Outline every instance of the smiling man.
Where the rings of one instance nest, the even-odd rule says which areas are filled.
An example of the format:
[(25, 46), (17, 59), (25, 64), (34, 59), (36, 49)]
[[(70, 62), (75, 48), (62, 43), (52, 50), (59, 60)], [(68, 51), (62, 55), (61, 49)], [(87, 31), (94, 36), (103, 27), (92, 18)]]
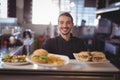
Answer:
[(49, 53), (59, 54), (61, 55), (65, 55), (72, 59), (74, 58), (73, 53), (77, 53), (81, 51), (85, 51), (86, 50), (86, 46), (84, 41), (81, 39), (77, 38), (73, 36), (72, 35), (71, 31), (74, 26), (73, 19), (71, 15), (67, 12), (60, 14), (58, 18), (58, 28), (60, 32), (60, 35), (56, 37), (48, 39), (48, 40), (44, 42), (46, 43), (44, 43), (42, 48), (47, 50)]

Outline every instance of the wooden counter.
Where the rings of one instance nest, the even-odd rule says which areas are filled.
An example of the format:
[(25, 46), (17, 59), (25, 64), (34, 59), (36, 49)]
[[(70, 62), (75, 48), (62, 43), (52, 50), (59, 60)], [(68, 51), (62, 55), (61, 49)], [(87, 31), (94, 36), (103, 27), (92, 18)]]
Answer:
[(16, 66), (14, 65), (9, 65), (2, 63), (1, 62), (0, 69), (0, 80), (16, 80), (17, 77), (17, 80), (34, 80), (32, 79), (37, 80), (41, 80), (39, 79), (45, 80), (43, 79), (48, 80), (48, 79), (51, 80), (61, 80), (59, 79), (68, 80), (75, 80), (79, 79), (88, 80), (92, 79), (93, 80), (103, 80), (101, 79), (108, 80), (119, 80), (119, 69), (118, 69), (113, 65), (109, 62), (103, 63), (96, 63), (88, 64), (90, 63), (85, 64), (87, 63), (82, 63), (82, 64), (77, 62), (76, 60), (70, 60), (70, 63), (66, 65), (59, 67), (47, 67), (38, 65), (28, 64)]

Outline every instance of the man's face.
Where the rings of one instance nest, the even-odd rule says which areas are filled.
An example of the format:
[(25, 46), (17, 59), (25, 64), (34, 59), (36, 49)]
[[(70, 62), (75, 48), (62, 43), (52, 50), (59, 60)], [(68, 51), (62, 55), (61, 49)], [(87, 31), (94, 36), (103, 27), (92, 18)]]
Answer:
[(70, 34), (71, 30), (73, 27), (73, 23), (70, 17), (64, 16), (65, 15), (61, 16), (60, 15), (58, 22), (58, 28), (62, 35), (66, 35)]

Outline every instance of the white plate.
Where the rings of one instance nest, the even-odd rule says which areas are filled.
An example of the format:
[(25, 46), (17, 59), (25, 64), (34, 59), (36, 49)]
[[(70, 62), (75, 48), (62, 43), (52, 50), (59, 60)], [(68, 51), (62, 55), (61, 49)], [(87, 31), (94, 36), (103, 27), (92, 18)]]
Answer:
[(21, 62), (17, 63), (13, 63), (7, 62), (3, 62), (3, 64), (12, 65), (22, 65), (29, 64), (29, 62), (25, 62), (19, 63)]
[[(38, 64), (36, 65), (43, 66), (53, 67), (64, 66), (62, 65), (57, 65), (47, 64), (37, 63), (31, 60), (30, 57), (27, 57), (26, 60), (31, 63), (34, 64)], [(64, 65), (68, 64), (70, 59), (69, 58), (68, 56), (55, 54), (54, 55), (59, 57), (65, 61), (65, 64)]]
[(75, 58), (79, 63), (83, 63), (92, 64), (105, 63), (111, 62), (108, 60), (100, 62), (87, 61), (86, 62), (84, 61), (80, 61), (77, 57), (77, 53), (73, 53), (73, 54)]

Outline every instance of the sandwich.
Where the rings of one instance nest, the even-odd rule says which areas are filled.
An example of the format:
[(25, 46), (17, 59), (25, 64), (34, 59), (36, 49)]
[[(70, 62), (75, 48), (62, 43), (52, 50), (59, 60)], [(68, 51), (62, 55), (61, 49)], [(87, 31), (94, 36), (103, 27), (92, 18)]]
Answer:
[(95, 62), (102, 62), (107, 60), (105, 54), (102, 52), (101, 52), (93, 51), (95, 52), (91, 52), (92, 57), (92, 61)]
[(47, 63), (49, 59), (47, 55), (48, 55), (48, 51), (47, 51), (43, 49), (39, 49), (35, 50), (31, 56), (31, 60), (37, 63)]
[(81, 61), (90, 61), (91, 59), (91, 57), (90, 52), (86, 51), (81, 51), (83, 52), (79, 52), (77, 55), (77, 59)]

